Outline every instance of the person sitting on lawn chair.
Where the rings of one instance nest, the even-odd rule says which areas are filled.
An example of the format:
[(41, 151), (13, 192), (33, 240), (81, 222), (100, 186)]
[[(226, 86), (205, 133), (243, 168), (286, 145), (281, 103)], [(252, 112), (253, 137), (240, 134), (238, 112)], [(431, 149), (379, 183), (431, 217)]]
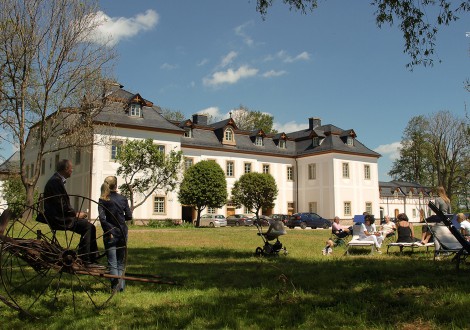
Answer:
[(340, 225), (340, 219), (338, 216), (334, 216), (334, 221), (332, 225), (332, 233), (338, 237), (339, 238), (343, 238), (349, 235), (352, 235), (352, 227), (348, 227), (346, 226)]
[(470, 241), (470, 223), (466, 218), (465, 214), (463, 213), (458, 213), (457, 216), (457, 221), (459, 222), (460, 226), (460, 231), (467, 241)]
[(389, 237), (395, 235), (397, 228), (395, 224), (396, 223), (391, 222), (390, 218), (388, 215), (384, 217), (385, 222), (382, 226), (381, 230), (383, 238), (384, 237)]

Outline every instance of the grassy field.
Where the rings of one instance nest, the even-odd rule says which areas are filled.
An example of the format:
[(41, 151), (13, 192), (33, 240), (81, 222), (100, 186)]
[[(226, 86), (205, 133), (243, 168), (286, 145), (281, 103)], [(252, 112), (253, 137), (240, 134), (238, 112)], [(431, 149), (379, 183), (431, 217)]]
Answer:
[(433, 252), (426, 254), (424, 249), (403, 255), (392, 253), (368, 255), (369, 250), (356, 249), (354, 255), (344, 256), (344, 248), (335, 249), (332, 256), (322, 256), (321, 250), (330, 234), (330, 230), (290, 230), (281, 240), (288, 250), (290, 255), (276, 258), (260, 258), (253, 255), (256, 247), (263, 244), (255, 228), (183, 228), (153, 229), (134, 227), (129, 231), (129, 251), (128, 272), (160, 275), (179, 281), (179, 286), (128, 281), (126, 291), (114, 296), (103, 310), (95, 311), (86, 303), (74, 312), (70, 306), (63, 305), (49, 317), (42, 317), (38, 320), (25, 317), (0, 303), (0, 329), (74, 329), (78, 328), (101, 329), (355, 329), (470, 329), (470, 286), (468, 265), (457, 271), (449, 259), (433, 262)]

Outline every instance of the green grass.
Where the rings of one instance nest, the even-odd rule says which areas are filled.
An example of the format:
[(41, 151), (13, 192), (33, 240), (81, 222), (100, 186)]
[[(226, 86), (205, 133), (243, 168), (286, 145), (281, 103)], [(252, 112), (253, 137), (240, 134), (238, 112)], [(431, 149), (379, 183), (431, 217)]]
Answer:
[(466, 265), (458, 272), (449, 259), (436, 262), (432, 260), (432, 253), (426, 254), (424, 249), (403, 255), (389, 254), (369, 255), (369, 249), (356, 249), (354, 255), (344, 256), (344, 248), (336, 248), (332, 256), (321, 256), (321, 250), (330, 232), (326, 230), (291, 230), (280, 239), (289, 251), (289, 255), (276, 258), (260, 258), (252, 256), (255, 248), (263, 244), (255, 228), (166, 228), (160, 229), (140, 228), (136, 226), (129, 232), (129, 251), (128, 272), (159, 275), (179, 281), (179, 286), (128, 281), (126, 291), (113, 297), (103, 310), (95, 311), (85, 302), (74, 312), (70, 302), (65, 301), (52, 317), (43, 316), (38, 320), (28, 319), (0, 303), (1, 328), (16, 329), (72, 329), (79, 328), (102, 329), (317, 329), (325, 328), (368, 329), (469, 329), (470, 292), (469, 269)]

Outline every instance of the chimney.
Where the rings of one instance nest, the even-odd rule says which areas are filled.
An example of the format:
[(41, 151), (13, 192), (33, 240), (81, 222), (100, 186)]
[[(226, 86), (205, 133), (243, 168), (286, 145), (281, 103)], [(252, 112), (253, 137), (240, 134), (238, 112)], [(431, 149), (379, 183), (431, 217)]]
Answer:
[(203, 114), (193, 114), (193, 120), (192, 120), (194, 124), (201, 125), (207, 125), (208, 119), (207, 115)]
[(312, 117), (310, 118), (309, 119), (309, 129), (312, 130), (320, 126), (321, 126), (321, 120), (320, 118), (316, 118)]

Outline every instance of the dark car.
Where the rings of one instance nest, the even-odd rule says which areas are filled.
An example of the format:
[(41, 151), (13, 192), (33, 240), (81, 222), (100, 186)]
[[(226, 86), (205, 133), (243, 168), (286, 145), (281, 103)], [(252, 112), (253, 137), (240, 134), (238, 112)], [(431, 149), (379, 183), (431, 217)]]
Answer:
[(326, 219), (315, 213), (310, 213), (307, 212), (303, 213), (296, 213), (291, 216), (287, 223), (288, 228), (293, 228), (297, 226), (303, 229), (310, 227), (313, 229), (319, 228), (323, 228), (325, 229), (330, 228), (332, 224), (330, 220)]
[(253, 218), (253, 223), (258, 225), (261, 226), (269, 226), (273, 220), (273, 219), (265, 215), (260, 215), (258, 220), (255, 215)]
[(227, 225), (230, 226), (251, 226), (253, 225), (253, 221), (251, 217), (245, 214), (235, 214), (228, 217), (227, 218)]
[(285, 214), (273, 214), (272, 217), (272, 219), (276, 220), (280, 220), (285, 224), (287, 224), (288, 221), (290, 216)]

